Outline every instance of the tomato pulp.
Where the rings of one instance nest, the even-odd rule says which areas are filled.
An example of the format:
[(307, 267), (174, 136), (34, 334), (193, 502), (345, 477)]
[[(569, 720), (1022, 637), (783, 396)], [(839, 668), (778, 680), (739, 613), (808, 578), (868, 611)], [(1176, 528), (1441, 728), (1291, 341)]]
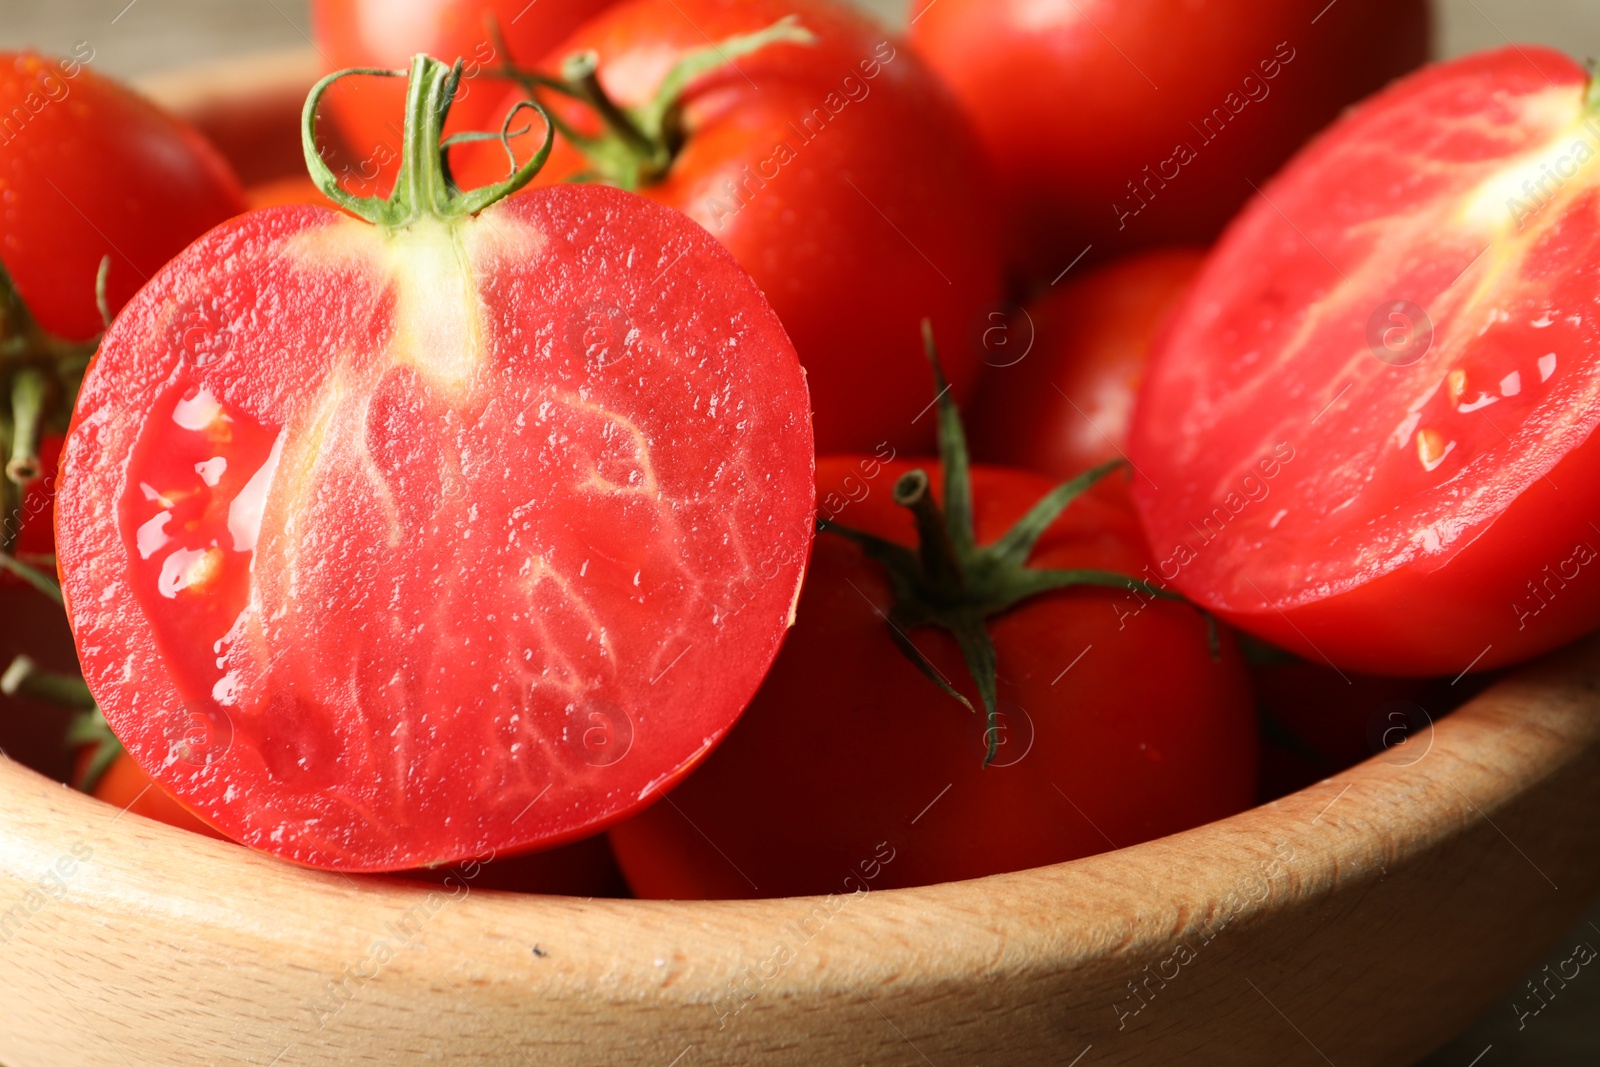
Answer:
[[(998, 658), (999, 742), (995, 760), (985, 767), (985, 717), (955, 639), (942, 630), (919, 628), (906, 633), (937, 673), (967, 694), (977, 713), (947, 697), (901, 652), (887, 621), (894, 595), (885, 569), (855, 544), (827, 532), (819, 535), (794, 628), (767, 681), (725, 743), (663, 802), (611, 830), (618, 859), (636, 893), (643, 897), (712, 898), (858, 892), (975, 877), (1059, 862), (1167, 834), (1242, 810), (1255, 793), (1256, 739), (1247, 678), (1231, 639), (1213, 659), (1200, 612), (1119, 589), (1067, 588), (1043, 594), (995, 617), (988, 625)], [(911, 513), (890, 499), (897, 477), (917, 466), (939, 475), (938, 464), (828, 456), (818, 462), (819, 510), (831, 519), (908, 545), (917, 542)], [(1029, 558), (1036, 567), (1104, 569), (1137, 575), (1148, 560), (1131, 511), (1086, 495), (1074, 501), (1048, 529)], [(977, 541), (992, 544), (1054, 485), (1028, 472), (977, 466), (971, 476)]]
[(1592, 297), (1600, 256), (1600, 130), (1581, 67), (1556, 52), (1528, 47), (1484, 53), (1427, 69), (1363, 104), (1296, 158), (1228, 231), (1155, 353), (1136, 414), (1130, 456), (1143, 474), (1134, 489), (1162, 578), (1235, 624), (1312, 660), (1375, 673), (1457, 675), (1522, 659), (1565, 642), (1599, 623), (1600, 449), (1590, 438), (1600, 415), (1600, 336)]
[(263, 209), (216, 229), (169, 264), (115, 323), (85, 379), (64, 455), (57, 542), (69, 612), (88, 683), (113, 728), (143, 769), (208, 822), (240, 841), (302, 863), (353, 870), (391, 870), (573, 841), (646, 803), (701, 759), (731, 725), (765, 673), (790, 620), (811, 537), (813, 461), (803, 374), (782, 328), (750, 280), (706, 232), (678, 214), (618, 190), (563, 185), (466, 214), (437, 160), (443, 66), (419, 56), (421, 133), (407, 141), (417, 167), (431, 144), (434, 169), (406, 188), (432, 193), (440, 206), (379, 227), (315, 206)]
[[(917, 326), (930, 315), (941, 337), (965, 339), (999, 293), (1000, 273), (990, 182), (969, 124), (937, 78), (901, 42), (846, 6), (808, 0), (633, 0), (606, 10), (545, 59), (544, 69), (570, 55), (593, 50), (602, 89), (621, 106), (638, 108), (657, 97), (672, 66), (714, 42), (761, 31), (790, 15), (814, 38), (810, 43), (776, 42), (702, 72), (681, 95), (668, 141), (670, 167), (639, 184), (639, 193), (678, 209), (705, 226), (757, 280), (792, 337), (808, 374), (819, 451), (870, 451), (885, 440), (900, 448), (926, 448), (934, 437)], [(476, 184), (503, 177), (507, 166), (498, 144), (465, 145), (451, 154), (457, 175)], [(535, 181), (549, 184), (598, 170), (566, 137), (558, 137), (551, 161)], [(974, 348), (950, 345), (946, 364), (956, 397), (966, 398), (981, 366)], [(583, 131), (595, 132), (592, 116), (573, 112), (552, 97), (551, 106)]]

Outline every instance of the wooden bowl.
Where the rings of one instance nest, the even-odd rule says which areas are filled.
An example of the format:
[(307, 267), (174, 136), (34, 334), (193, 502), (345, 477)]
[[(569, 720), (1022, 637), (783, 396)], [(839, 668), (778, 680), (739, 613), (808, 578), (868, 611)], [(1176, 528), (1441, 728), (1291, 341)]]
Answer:
[[(691, 903), (584, 900), (405, 885), (306, 870), (118, 812), (6, 759), (0, 764), (0, 1063), (15, 1067), (212, 1063), (272, 1065), (416, 1062), (522, 1065), (874, 1064), (1407, 1064), (1437, 1046), (1487, 1006), (1579, 916), (1600, 885), (1600, 639), (1592, 638), (1516, 673), (1403, 746), (1277, 802), (1171, 837), (1058, 866), (966, 882), (846, 897)], [(293, 113), (316, 65), (299, 54), (164, 79), (150, 88), (194, 118), (262, 178), (294, 165)]]

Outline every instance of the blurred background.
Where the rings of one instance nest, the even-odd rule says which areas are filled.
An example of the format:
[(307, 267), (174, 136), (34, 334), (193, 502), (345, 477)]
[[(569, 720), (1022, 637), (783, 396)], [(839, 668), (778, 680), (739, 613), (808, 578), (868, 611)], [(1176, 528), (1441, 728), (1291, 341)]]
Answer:
[[(47, 52), (65, 53), (84, 40), (95, 48), (95, 68), (106, 73), (133, 78), (180, 65), (264, 50), (311, 47), (306, 0), (51, 0), (0, 0), (0, 49), (33, 46)], [(1592, 977), (1564, 991), (1532, 1025), (1520, 1027), (1509, 996), (1443, 1050), (1425, 1061), (1425, 1067), (1496, 1067), (1507, 1064), (1547, 1067), (1600, 1064), (1600, 978)], [(1436, 0), (1436, 54), (1452, 56), (1513, 41), (1547, 44), (1579, 57), (1600, 56), (1600, 0)], [(1567, 957), (1579, 941), (1600, 948), (1600, 908), (1562, 940), (1549, 961)], [(907, 0), (856, 0), (891, 26), (903, 24)], [(1470, 940), (1473, 931), (1463, 930), (1460, 937)]]
[[(47, 51), (63, 52), (85, 39), (96, 48), (96, 68), (116, 75), (133, 76), (178, 64), (244, 52), (309, 44), (306, 0), (0, 0), (0, 48), (30, 44)], [(1508, 39), (1549, 44), (1579, 56), (1600, 55), (1600, 5), (1593, 0), (1438, 0), (1438, 51), (1445, 57), (1504, 43)], [(900, 0), (857, 0), (891, 24), (903, 20), (907, 3)]]

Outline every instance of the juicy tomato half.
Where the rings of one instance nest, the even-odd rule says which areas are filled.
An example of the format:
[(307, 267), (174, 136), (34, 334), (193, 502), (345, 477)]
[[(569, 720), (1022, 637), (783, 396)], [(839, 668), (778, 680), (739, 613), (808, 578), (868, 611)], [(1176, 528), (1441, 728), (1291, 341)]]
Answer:
[[(761, 32), (792, 15), (810, 42), (778, 41), (700, 71), (679, 96), (660, 146), (670, 165), (638, 183), (638, 192), (681, 211), (709, 229), (756, 279), (793, 339), (808, 374), (820, 452), (871, 451), (881, 442), (925, 451), (935, 437), (917, 328), (930, 315), (940, 337), (965, 340), (1000, 293), (999, 253), (990, 182), (969, 124), (936, 76), (898, 40), (847, 6), (815, 0), (630, 0), (590, 21), (545, 59), (540, 68), (554, 74), (568, 55), (594, 52), (599, 85), (620, 107), (641, 109), (657, 99), (673, 66), (714, 43)], [(471, 185), (502, 179), (508, 163), (500, 144), (465, 144), (451, 155), (456, 174)], [(587, 157), (560, 135), (539, 183), (605, 175), (604, 161)], [(974, 347), (950, 343), (945, 364), (957, 398), (968, 396), (981, 366)], [(598, 133), (592, 113), (548, 94), (547, 103), (580, 131)], [(515, 141), (523, 158), (537, 145), (535, 130)], [(505, 113), (523, 94), (517, 89), (495, 111)]]
[(202, 233), (245, 209), (239, 182), (221, 156), (197, 131), (120, 85), (91, 72), (92, 47), (58, 60), (30, 52), (0, 54), (0, 261), (42, 329), (69, 340), (87, 340), (104, 328), (95, 300), (97, 274), (103, 256), (111, 256), (105, 291), (113, 314), (169, 259)]
[[(903, 653), (888, 622), (895, 598), (887, 572), (855, 543), (826, 532), (818, 537), (794, 628), (766, 682), (727, 741), (667, 799), (610, 831), (629, 885), (642, 897), (712, 898), (858, 892), (968, 878), (1059, 862), (1136, 843), (1229, 815), (1251, 804), (1256, 779), (1256, 730), (1244, 666), (1231, 639), (1214, 659), (1204, 619), (1194, 608), (1117, 589), (1071, 588), (1045, 593), (993, 618), (988, 625), (998, 661), (998, 745), (986, 767), (986, 718), (956, 640), (942, 629), (919, 628), (905, 632), (933, 670), (965, 694), (977, 713), (947, 696)], [(1086, 495), (1075, 500), (1047, 530), (1029, 558), (1031, 567), (1103, 569), (1137, 576), (1149, 562), (1132, 511)], [(891, 498), (898, 477), (916, 466), (942, 476), (938, 464), (831, 456), (818, 461), (819, 509), (832, 520), (911, 546), (918, 539), (912, 516)], [(1049, 480), (1019, 470), (975, 467), (971, 487), (977, 541), (992, 544), (1054, 487)]]
[(979, 460), (1028, 469), (1062, 480), (1125, 455), (1135, 402), (1157, 335), (1194, 280), (1204, 260), (1203, 250), (1180, 248), (1137, 254), (1066, 281), (1024, 309), (997, 311), (984, 347), (986, 368), (972, 420), (973, 453)]
[(648, 802), (716, 745), (755, 690), (788, 627), (811, 537), (813, 459), (803, 374), (782, 328), (751, 281), (706, 232), (680, 215), (618, 190), (567, 185), (497, 204), (477, 215), (424, 219), (390, 230), (311, 206), (264, 209), (217, 228), (163, 270), (112, 328), (85, 380), (64, 457), (57, 526), (63, 586), (86, 678), (107, 719), (143, 769), (207, 821), (239, 841), (301, 863), (352, 870), (392, 870), (554, 845), (584, 836)]
[(1298, 157), (1229, 230), (1155, 353), (1135, 419), (1130, 458), (1145, 475), (1134, 488), (1161, 574), (1192, 598), (1236, 624), (1309, 659), (1368, 672), (1448, 676), (1509, 663), (1557, 646), (1600, 623), (1600, 530), (1600, 447), (1591, 438), (1600, 416), (1600, 322), (1592, 301), (1600, 248), (1600, 123), (1583, 69), (1559, 53), (1523, 46), (1429, 67), (1360, 106)]
[(1016, 274), (1028, 281), (1050, 281), (1085, 251), (1091, 258), (1171, 243), (1209, 243), (1261, 182), (1342, 109), (1426, 61), (1429, 41), (1429, 5), (1421, 0), (1101, 0), (908, 0), (911, 41), (946, 81), (974, 119), (1000, 181)]

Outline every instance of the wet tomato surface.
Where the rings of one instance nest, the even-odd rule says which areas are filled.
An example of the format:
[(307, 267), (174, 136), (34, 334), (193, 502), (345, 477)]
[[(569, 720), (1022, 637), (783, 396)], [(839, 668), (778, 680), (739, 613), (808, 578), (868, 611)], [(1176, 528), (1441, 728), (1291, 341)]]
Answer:
[(789, 622), (809, 544), (814, 489), (806, 390), (791, 344), (754, 285), (709, 235), (680, 215), (618, 190), (564, 186), (502, 203), (479, 214), (385, 230), (319, 207), (282, 207), (249, 214), (209, 234), (164, 270), (113, 328), (86, 378), (65, 452), (57, 528), (65, 594), (87, 680), (113, 728), (144, 770), (210, 823), (240, 841), (302, 863), (354, 870), (391, 870), (574, 841), (642, 805), (694, 765), (725, 733), (761, 680)]
[(1555, 51), (1509, 48), (1430, 67), (1363, 104), (1296, 158), (1229, 230), (1155, 353), (1135, 418), (1130, 456), (1144, 475), (1133, 487), (1163, 576), (1200, 604), (1309, 660), (1378, 673), (1455, 675), (1518, 660), (1561, 644), (1600, 623), (1594, 516), (1600, 513), (1600, 449), (1591, 438), (1600, 416), (1600, 321), (1593, 303), (1600, 251), (1600, 133), (1584, 70)]
[[(806, 44), (779, 41), (694, 78), (682, 95), (669, 168), (637, 190), (700, 222), (727, 247), (766, 293), (791, 336), (808, 373), (819, 451), (870, 451), (886, 439), (900, 449), (929, 447), (934, 435), (917, 328), (930, 315), (940, 336), (960, 340), (999, 293), (999, 251), (989, 179), (971, 128), (941, 83), (903, 43), (846, 6), (809, 0), (633, 0), (608, 9), (556, 49), (541, 66), (553, 69), (563, 57), (592, 49), (598, 59), (598, 80), (619, 105), (638, 108), (656, 96), (673, 64), (719, 40), (760, 31), (789, 15), (815, 39)], [(458, 176), (475, 185), (504, 177), (507, 162), (499, 144), (463, 146), (451, 155)], [(560, 137), (537, 183), (561, 182), (596, 169), (565, 137)], [(981, 366), (975, 349), (951, 343), (945, 362), (956, 396), (966, 398)], [(592, 124), (551, 98), (552, 107), (588, 133)], [(521, 95), (519, 91), (501, 102), (502, 113)]]
[[(610, 831), (629, 883), (640, 896), (690, 899), (856, 892), (969, 878), (1060, 862), (1157, 837), (1243, 810), (1254, 796), (1257, 736), (1245, 669), (1231, 640), (1214, 660), (1201, 614), (1188, 605), (1149, 599), (1118, 588), (1066, 588), (1028, 599), (988, 623), (998, 661), (998, 746), (988, 766), (983, 708), (955, 639), (943, 629), (917, 628), (906, 633), (936, 672), (966, 694), (976, 712), (943, 694), (897, 646), (888, 618), (895, 593), (885, 569), (854, 543), (826, 532), (819, 535), (796, 623), (767, 681), (724, 745), (662, 802)], [(1087, 495), (1075, 500), (1048, 529), (1030, 556), (1030, 565), (1049, 568), (1102, 568), (1137, 576), (1149, 562), (1130, 509)], [(909, 545), (917, 540), (911, 513), (891, 500), (891, 484), (914, 467), (939, 475), (938, 464), (827, 456), (818, 462), (818, 510), (845, 524)], [(971, 490), (978, 543), (993, 543), (1054, 486), (1049, 480), (1020, 470), (974, 467)]]

